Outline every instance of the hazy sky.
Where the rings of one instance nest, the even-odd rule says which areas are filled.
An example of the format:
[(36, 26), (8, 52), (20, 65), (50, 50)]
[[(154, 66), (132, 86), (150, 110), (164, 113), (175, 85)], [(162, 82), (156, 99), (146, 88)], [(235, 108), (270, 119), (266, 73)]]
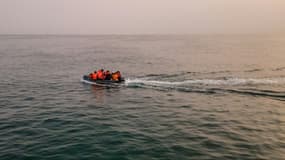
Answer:
[(219, 33), (255, 33), (278, 32), (285, 32), (285, 0), (0, 0), (0, 34), (13, 34), (17, 33), (26, 34), (150, 34), (154, 33), (159, 34), (196, 34)]

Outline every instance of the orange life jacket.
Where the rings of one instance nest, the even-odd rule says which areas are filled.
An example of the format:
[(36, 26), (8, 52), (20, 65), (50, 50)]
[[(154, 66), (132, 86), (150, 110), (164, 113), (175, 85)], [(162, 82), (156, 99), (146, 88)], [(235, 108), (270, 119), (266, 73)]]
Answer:
[(97, 72), (97, 78), (103, 80), (104, 80), (105, 77), (103, 72), (100, 70)]
[(97, 80), (97, 73), (92, 73), (92, 76), (91, 76), (93, 80)]

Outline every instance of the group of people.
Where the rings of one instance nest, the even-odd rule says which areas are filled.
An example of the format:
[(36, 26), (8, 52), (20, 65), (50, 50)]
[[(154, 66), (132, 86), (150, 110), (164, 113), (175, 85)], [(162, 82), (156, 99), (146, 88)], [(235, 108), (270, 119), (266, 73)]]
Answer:
[(105, 71), (103, 70), (105, 69), (101, 69), (97, 71), (93, 71), (95, 72), (89, 74), (89, 78), (93, 80), (106, 80), (121, 81), (122, 79), (120, 71), (115, 71), (117, 72), (111, 73), (109, 70)]

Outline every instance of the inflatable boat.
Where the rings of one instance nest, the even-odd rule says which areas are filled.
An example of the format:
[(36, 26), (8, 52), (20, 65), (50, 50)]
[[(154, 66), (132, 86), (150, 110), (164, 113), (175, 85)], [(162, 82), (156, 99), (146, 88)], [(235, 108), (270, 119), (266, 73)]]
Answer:
[(84, 75), (82, 79), (83, 82), (91, 84), (106, 85), (113, 84), (117, 84), (124, 83), (125, 81), (123, 77), (120, 81), (108, 80), (94, 80), (90, 78), (89, 77), (88, 75)]

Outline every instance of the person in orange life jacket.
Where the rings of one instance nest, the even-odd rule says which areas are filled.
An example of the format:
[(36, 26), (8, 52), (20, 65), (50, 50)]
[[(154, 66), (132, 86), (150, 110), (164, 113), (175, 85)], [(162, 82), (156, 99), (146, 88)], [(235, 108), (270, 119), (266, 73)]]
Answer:
[(105, 78), (104, 71), (105, 70), (101, 69), (97, 71), (97, 79), (102, 80), (106, 79)]
[(105, 73), (104, 71), (105, 79), (106, 80), (111, 80), (112, 76), (109, 70), (108, 69)]
[(97, 72), (95, 70), (92, 74), (91, 72), (91, 79), (93, 80), (97, 80)]
[(121, 76), (120, 71), (116, 71), (118, 72), (112, 73), (112, 80), (116, 81), (120, 81), (121, 80)]

